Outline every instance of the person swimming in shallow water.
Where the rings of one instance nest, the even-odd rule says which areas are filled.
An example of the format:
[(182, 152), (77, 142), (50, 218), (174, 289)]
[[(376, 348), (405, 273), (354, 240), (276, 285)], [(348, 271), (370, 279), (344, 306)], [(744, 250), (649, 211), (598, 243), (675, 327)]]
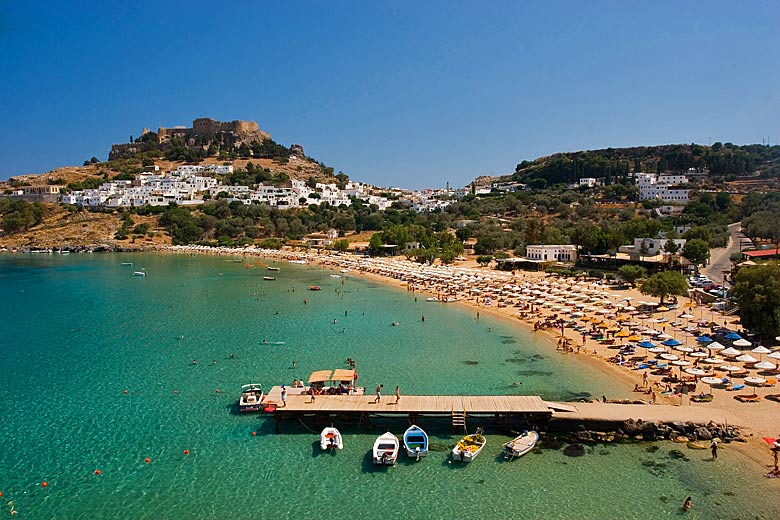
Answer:
[(688, 496), (690, 497), (687, 497), (682, 506), (683, 511), (688, 511), (693, 508), (692, 497)]

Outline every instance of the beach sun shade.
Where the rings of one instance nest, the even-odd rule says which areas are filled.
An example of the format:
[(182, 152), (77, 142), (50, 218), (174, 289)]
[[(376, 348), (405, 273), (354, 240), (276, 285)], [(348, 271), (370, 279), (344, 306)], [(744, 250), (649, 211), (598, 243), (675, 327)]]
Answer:
[(718, 368), (721, 370), (729, 372), (736, 372), (744, 370), (740, 367), (733, 365), (722, 365)]
[(331, 377), (333, 381), (348, 382), (352, 383), (354, 378), (355, 371), (352, 369), (335, 369)]
[(687, 366), (691, 364), (689, 361), (683, 360), (672, 360), (671, 363), (673, 365), (683, 367), (683, 366)]
[(769, 354), (767, 356), (768, 358), (777, 359), (779, 359), (780, 361), (780, 351), (776, 351)]
[(710, 386), (719, 384), (723, 384), (723, 380), (721, 378), (713, 377), (702, 377), (701, 380), (704, 383), (710, 385)]
[(709, 364), (721, 364), (725, 361), (724, 360), (719, 358), (708, 358), (702, 359), (701, 362)]
[(673, 361), (679, 360), (679, 358), (678, 356), (673, 354), (664, 353), (659, 356), (663, 359)]
[(735, 356), (740, 354), (741, 352), (733, 347), (729, 347), (721, 351), (721, 355), (728, 356)]
[(739, 340), (743, 338), (740, 335), (735, 332), (730, 332), (726, 334), (725, 333), (724, 338), (730, 340)]
[(767, 348), (763, 346), (759, 346), (750, 350), (754, 353), (765, 354), (769, 354), (771, 351)]
[(640, 341), (640, 342), (636, 344), (640, 347), (650, 349), (650, 348), (654, 348), (657, 346), (652, 343), (653, 342), (647, 341)]
[(684, 369), (684, 371), (689, 374), (696, 376), (702, 376), (706, 374), (707, 372), (701, 369), (697, 368), (688, 368)]
[(749, 354), (744, 354), (737, 357), (736, 361), (747, 363), (754, 363), (759, 361), (755, 358)]
[(765, 379), (761, 377), (754, 376), (750, 377), (746, 377), (744, 380), (746, 383), (753, 384), (757, 385), (767, 383), (766, 379)]
[(721, 350), (725, 349), (725, 346), (717, 342), (714, 342), (709, 344), (705, 347), (707, 348), (714, 351)]
[(755, 368), (763, 370), (774, 370), (776, 367), (776, 365), (768, 361), (762, 361), (760, 362), (755, 364), (754, 367)]
[(682, 343), (672, 338), (673, 339), (668, 339), (662, 342), (663, 345), (672, 347), (682, 345)]
[(733, 342), (733, 345), (739, 347), (747, 347), (752, 345), (753, 344), (749, 341), (741, 338)]
[(667, 348), (662, 346), (656, 346), (658, 347), (653, 347), (648, 349), (648, 352), (655, 353), (663, 353), (668, 352)]
[(702, 343), (709, 343), (713, 341), (712, 338), (710, 338), (706, 336), (698, 336), (700, 337), (696, 337), (696, 341)]
[(311, 374), (308, 381), (310, 383), (318, 383), (327, 382), (331, 380), (331, 376), (332, 372), (331, 370), (319, 370), (321, 371), (316, 371)]

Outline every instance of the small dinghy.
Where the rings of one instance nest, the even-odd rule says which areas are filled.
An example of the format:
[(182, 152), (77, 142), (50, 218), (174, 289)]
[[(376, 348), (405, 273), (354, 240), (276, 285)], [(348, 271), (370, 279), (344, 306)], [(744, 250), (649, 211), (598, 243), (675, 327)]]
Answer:
[(397, 459), (400, 445), (398, 438), (390, 432), (386, 432), (378, 437), (375, 442), (373, 448), (373, 463), (377, 465), (394, 465)]
[(511, 441), (503, 444), (504, 459), (511, 460), (527, 453), (533, 449), (539, 438), (539, 434), (535, 431), (525, 431), (524, 433), (518, 436)]
[(478, 428), (476, 433), (472, 435), (467, 435), (462, 438), (452, 450), (453, 459), (464, 462), (471, 462), (477, 457), (484, 447), (486, 443), (486, 439), (482, 434), (482, 429)]
[(428, 455), (428, 436), (426, 432), (416, 425), (411, 425), (405, 432), (403, 438), (403, 442), (406, 452), (409, 457), (415, 457), (417, 461), (422, 457)]
[(339, 430), (331, 426), (323, 429), (320, 436), (320, 444), (322, 450), (343, 449), (343, 440)]

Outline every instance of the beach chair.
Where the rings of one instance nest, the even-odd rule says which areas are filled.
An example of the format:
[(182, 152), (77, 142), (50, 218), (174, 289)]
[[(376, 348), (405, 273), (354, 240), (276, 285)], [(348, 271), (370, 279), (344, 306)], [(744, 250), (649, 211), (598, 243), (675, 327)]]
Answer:
[(726, 388), (727, 391), (732, 391), (741, 390), (745, 388), (745, 385), (743, 384), (737, 384), (735, 385), (733, 384)]
[(736, 395), (735, 398), (736, 399), (741, 402), (746, 403), (754, 403), (758, 402), (762, 399), (759, 395), (755, 394), (742, 394), (740, 395)]
[(766, 382), (758, 386), (766, 387), (775, 386), (776, 382), (777, 384), (777, 379), (775, 378), (769, 378), (771, 379), (767, 379)]

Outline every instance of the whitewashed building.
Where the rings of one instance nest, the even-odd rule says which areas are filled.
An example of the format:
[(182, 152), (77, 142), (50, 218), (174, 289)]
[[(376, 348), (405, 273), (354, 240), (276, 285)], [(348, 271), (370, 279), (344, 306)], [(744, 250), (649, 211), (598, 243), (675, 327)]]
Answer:
[(577, 258), (577, 245), (528, 245), (526, 248), (526, 258), (530, 260), (552, 261), (569, 262), (576, 262)]

